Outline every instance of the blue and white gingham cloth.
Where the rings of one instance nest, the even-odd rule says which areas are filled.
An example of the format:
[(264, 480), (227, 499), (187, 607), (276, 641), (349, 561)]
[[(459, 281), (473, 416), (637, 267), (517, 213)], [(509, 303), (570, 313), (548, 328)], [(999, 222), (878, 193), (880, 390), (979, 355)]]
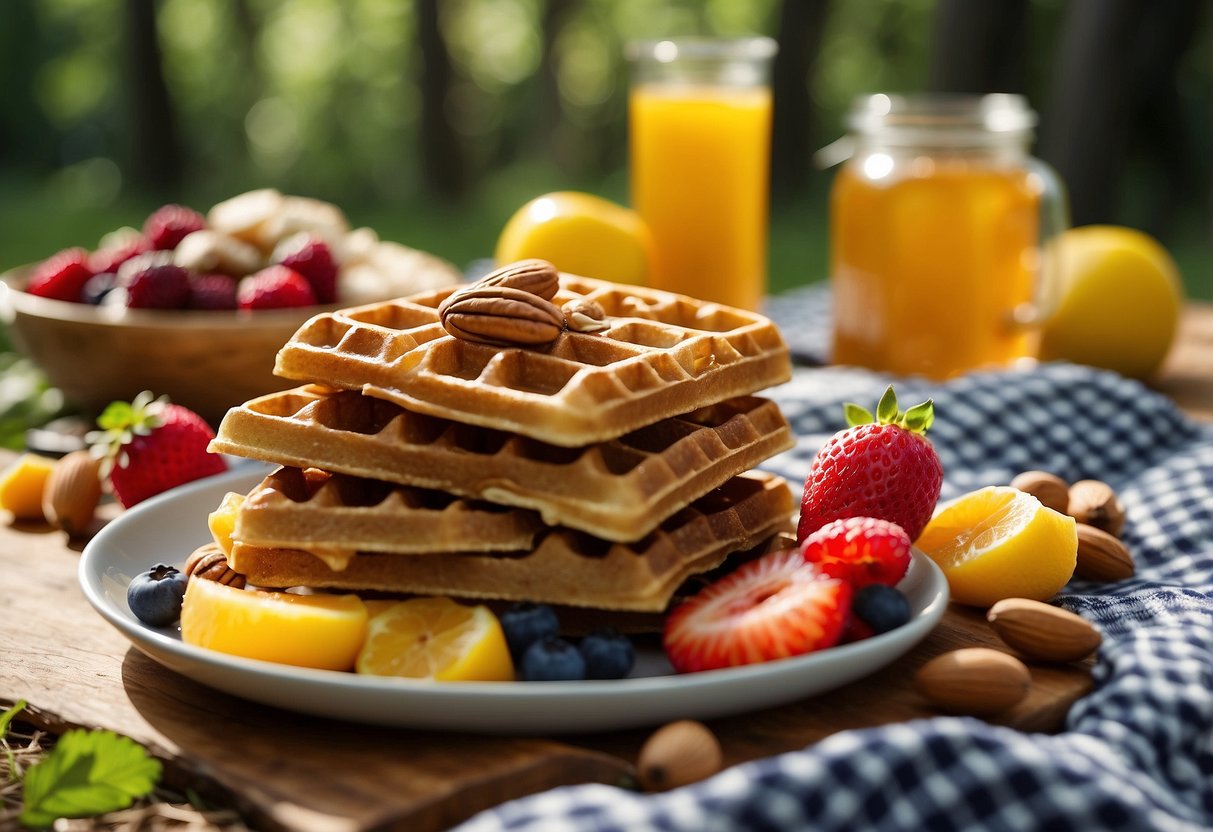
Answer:
[[(646, 795), (597, 784), (562, 788), (504, 804), (468, 820), (460, 832), (499, 830), (693, 830), (703, 832), (742, 830), (1213, 830), (1213, 429), (1189, 421), (1167, 399), (1115, 374), (1055, 363), (1031, 371), (975, 374), (944, 384), (896, 378), (902, 405), (933, 397), (938, 415), (930, 434), (945, 468), (944, 500), (984, 485), (1004, 484), (1022, 470), (1047, 469), (1069, 480), (1100, 478), (1115, 487), (1128, 514), (1123, 539), (1135, 556), (1136, 576), (1113, 586), (1074, 581), (1059, 595), (1060, 604), (1095, 623), (1105, 634), (1094, 671), (1095, 690), (1071, 708), (1063, 734), (1028, 734), (969, 718), (937, 717), (870, 729), (843, 731), (802, 749), (734, 767), (702, 782), (664, 794)], [(795, 482), (802, 480), (815, 451), (841, 424), (842, 402), (875, 403), (891, 377), (842, 368), (800, 367), (791, 382), (772, 391), (799, 437), (798, 447), (765, 465)], [(769, 310), (802, 361), (822, 363), (828, 329), (828, 296), (818, 289), (775, 299)]]

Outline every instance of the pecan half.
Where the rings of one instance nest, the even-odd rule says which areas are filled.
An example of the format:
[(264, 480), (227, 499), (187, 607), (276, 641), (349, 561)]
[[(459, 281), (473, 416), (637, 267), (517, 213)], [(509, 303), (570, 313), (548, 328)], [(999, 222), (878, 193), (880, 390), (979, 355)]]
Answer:
[(492, 272), (473, 285), (477, 287), (494, 286), (521, 290), (529, 292), (549, 301), (553, 298), (559, 287), (559, 277), (556, 268), (549, 262), (539, 259), (527, 259), (508, 264)]
[(449, 296), (438, 308), (441, 324), (451, 335), (465, 340), (497, 346), (530, 346), (548, 343), (557, 338), (564, 328), (564, 316), (557, 306), (537, 294), (511, 287), (474, 285)]

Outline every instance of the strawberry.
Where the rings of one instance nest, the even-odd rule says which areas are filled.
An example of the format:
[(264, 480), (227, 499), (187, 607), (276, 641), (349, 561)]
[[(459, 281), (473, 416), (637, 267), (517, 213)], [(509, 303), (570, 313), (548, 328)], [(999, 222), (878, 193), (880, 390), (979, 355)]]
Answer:
[(36, 267), (27, 285), (26, 291), (33, 295), (71, 302), (82, 302), (82, 291), (85, 284), (95, 273), (88, 265), (88, 252), (82, 248), (71, 248), (56, 253)]
[(156, 250), (170, 250), (175, 248), (186, 235), (206, 228), (206, 220), (201, 214), (187, 207), (168, 203), (151, 214), (145, 222), (143, 231), (152, 248)]
[(237, 280), (228, 274), (199, 274), (190, 281), (190, 293), (187, 305), (189, 309), (208, 310), (233, 310), (237, 308), (236, 293)]
[(870, 517), (851, 517), (830, 522), (806, 537), (799, 549), (806, 561), (816, 564), (819, 570), (828, 575), (845, 580), (856, 590), (872, 584), (896, 585), (906, 574), (910, 561), (911, 539), (901, 527), (894, 523)]
[(91, 432), (85, 439), (93, 446), (93, 453), (102, 458), (102, 472), (120, 503), (128, 508), (150, 497), (182, 484), (225, 471), (228, 467), (222, 457), (206, 450), (215, 433), (202, 418), (187, 408), (169, 403), (166, 397), (153, 400), (152, 393), (144, 391), (132, 403), (112, 402), (97, 419), (100, 430)]
[(290, 268), (280, 265), (274, 265), (243, 279), (238, 286), (237, 295), (238, 307), (242, 309), (267, 309), (306, 306), (316, 304), (315, 294), (305, 278)]
[(677, 672), (690, 672), (755, 663), (804, 654), (833, 646), (839, 641), (848, 615), (852, 590), (848, 582), (825, 575), (793, 548), (765, 555), (743, 565), (671, 610), (664, 625), (663, 643), (667, 657)]
[(277, 262), (299, 273), (307, 280), (315, 295), (317, 303), (325, 304), (334, 303), (337, 299), (337, 285), (338, 269), (329, 246), (323, 239), (311, 234), (304, 234), (290, 237), (279, 250), (275, 251)]
[(805, 483), (797, 539), (801, 544), (815, 531), (833, 520), (859, 516), (879, 518), (901, 526), (912, 542), (918, 537), (932, 516), (941, 490), (943, 470), (934, 448), (924, 435), (934, 419), (933, 403), (929, 400), (904, 412), (898, 410), (895, 394), (891, 385), (881, 398), (875, 418), (863, 408), (849, 403), (845, 406), (849, 428), (834, 434), (818, 452), (812, 463)]

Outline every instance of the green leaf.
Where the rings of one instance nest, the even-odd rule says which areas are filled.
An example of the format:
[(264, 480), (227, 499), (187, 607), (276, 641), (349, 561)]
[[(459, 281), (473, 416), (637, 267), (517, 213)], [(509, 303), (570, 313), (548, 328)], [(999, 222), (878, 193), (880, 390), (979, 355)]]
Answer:
[(907, 410), (904, 421), (906, 429), (923, 434), (932, 426), (934, 419), (933, 400), (928, 400)]
[(896, 395), (891, 384), (883, 394), (877, 406), (876, 419), (879, 424), (893, 424), (897, 422), (898, 418), (898, 405)]
[(844, 404), (844, 413), (846, 421), (847, 427), (855, 427), (859, 425), (872, 423), (874, 419), (873, 415), (867, 410), (858, 404), (848, 402)]
[(18, 700), (13, 706), (0, 715), (0, 739), (7, 735), (9, 726), (16, 715), (25, 708), (27, 704), (25, 700)]
[(74, 730), (64, 734), (44, 759), (27, 770), (24, 781), (22, 823), (33, 827), (47, 827), (60, 817), (86, 817), (126, 808), (137, 798), (150, 794), (161, 775), (161, 765), (134, 741), (107, 731)]

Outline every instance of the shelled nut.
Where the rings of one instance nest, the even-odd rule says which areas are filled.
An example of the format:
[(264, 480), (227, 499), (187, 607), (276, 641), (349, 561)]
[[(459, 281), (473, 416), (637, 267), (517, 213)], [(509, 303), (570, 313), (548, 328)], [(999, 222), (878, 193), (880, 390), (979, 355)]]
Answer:
[(987, 621), (1003, 641), (1027, 659), (1056, 662), (1077, 661), (1089, 656), (1101, 644), (1101, 634), (1092, 624), (1072, 612), (1038, 601), (1020, 598), (1009, 598), (994, 604), (987, 612)]
[(1049, 472), (1032, 470), (1023, 472), (1012, 479), (1010, 483), (1012, 487), (1036, 497), (1042, 505), (1055, 511), (1066, 513), (1070, 498), (1068, 485), (1065, 480)]
[(1104, 482), (1091, 479), (1075, 482), (1069, 489), (1067, 513), (1074, 517), (1078, 523), (1096, 527), (1114, 536), (1119, 536), (1125, 523), (1125, 512), (1112, 488)]
[(1103, 530), (1083, 523), (1077, 523), (1078, 547), (1075, 574), (1081, 578), (1094, 581), (1113, 582), (1129, 578), (1136, 572), (1132, 556), (1127, 547), (1117, 538)]
[(915, 687), (922, 696), (934, 705), (951, 712), (976, 716), (992, 716), (1007, 710), (1025, 698), (1029, 690), (1031, 677), (1023, 662), (1008, 654), (988, 648), (964, 648), (940, 655), (923, 665), (915, 675)]
[(638, 778), (643, 788), (650, 791), (661, 791), (675, 788), (704, 779), (720, 770), (724, 757), (716, 736), (701, 722), (682, 720), (665, 725), (650, 736), (641, 749), (638, 759)]

